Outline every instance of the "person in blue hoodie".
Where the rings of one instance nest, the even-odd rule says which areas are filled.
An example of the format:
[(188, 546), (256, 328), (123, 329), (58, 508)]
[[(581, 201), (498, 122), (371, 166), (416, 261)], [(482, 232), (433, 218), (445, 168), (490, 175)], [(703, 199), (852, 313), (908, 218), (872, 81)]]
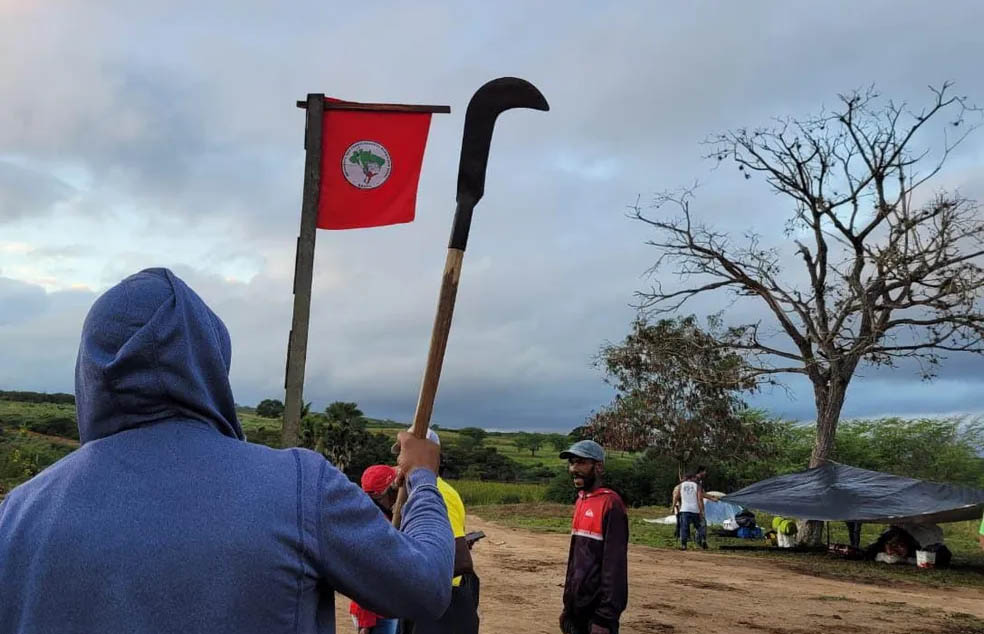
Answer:
[(76, 401), (81, 447), (11, 492), (0, 506), (0, 633), (102, 632), (243, 634), (335, 633), (334, 591), (344, 594), (376, 612), (396, 617), (437, 619), (450, 602), (454, 541), (436, 479), (440, 450), (433, 444), (401, 432), (398, 465), (410, 491), (401, 532), (394, 530), (370, 498), (318, 453), (302, 449), (276, 450), (244, 441), (228, 379), (232, 346), (225, 325), (185, 283), (167, 269), (147, 269), (124, 280), (97, 299), (84, 322), (76, 369)]

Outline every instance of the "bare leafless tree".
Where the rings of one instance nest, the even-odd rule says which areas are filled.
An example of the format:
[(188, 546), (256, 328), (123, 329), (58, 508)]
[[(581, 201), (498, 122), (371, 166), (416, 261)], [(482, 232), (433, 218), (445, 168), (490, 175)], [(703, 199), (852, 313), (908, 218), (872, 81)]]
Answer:
[[(693, 219), (694, 189), (659, 194), (650, 210), (633, 205), (631, 215), (656, 229), (658, 236), (648, 243), (660, 250), (652, 275), (669, 269), (680, 275), (681, 284), (669, 289), (656, 280), (650, 290), (640, 293), (642, 310), (652, 314), (673, 313), (693, 297), (717, 291), (758, 299), (778, 327), (767, 333), (762, 322), (722, 325), (718, 335), (722, 345), (745, 354), (751, 376), (764, 381), (783, 373), (803, 374), (813, 383), (817, 430), (810, 466), (819, 465), (830, 456), (847, 389), (860, 364), (891, 366), (904, 357), (918, 359), (924, 378), (931, 378), (946, 352), (984, 352), (984, 317), (980, 303), (984, 282), (984, 228), (978, 204), (953, 191), (926, 191), (955, 148), (979, 125), (981, 112), (945, 85), (932, 91), (933, 101), (919, 112), (893, 102), (883, 103), (872, 89), (840, 96), (839, 109), (805, 119), (778, 119), (768, 128), (726, 132), (710, 139), (711, 160), (734, 162), (747, 180), (761, 175), (770, 188), (792, 202), (792, 212), (786, 223), (786, 236), (803, 268), (784, 266), (780, 247), (765, 247), (760, 236), (749, 232), (741, 241)], [(935, 154), (914, 148), (925, 139), (930, 122), (944, 122), (941, 147)]]

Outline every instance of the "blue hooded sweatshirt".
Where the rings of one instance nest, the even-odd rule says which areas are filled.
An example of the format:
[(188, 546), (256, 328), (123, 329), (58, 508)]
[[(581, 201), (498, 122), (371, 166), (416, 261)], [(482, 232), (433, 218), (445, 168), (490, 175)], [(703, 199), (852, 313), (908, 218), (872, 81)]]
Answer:
[(0, 634), (63, 633), (334, 633), (334, 590), (380, 614), (431, 620), (442, 615), (450, 600), (454, 544), (447, 516), (433, 473), (419, 468), (409, 478), (410, 496), (404, 512), (404, 533), (394, 530), (371, 500), (319, 454), (301, 449), (275, 450), (243, 441), (228, 377), (232, 347), (226, 327), (195, 293), (167, 269), (147, 269), (124, 280), (97, 299), (85, 320), (76, 369), (76, 398), (81, 447), (12, 492), (0, 506)]

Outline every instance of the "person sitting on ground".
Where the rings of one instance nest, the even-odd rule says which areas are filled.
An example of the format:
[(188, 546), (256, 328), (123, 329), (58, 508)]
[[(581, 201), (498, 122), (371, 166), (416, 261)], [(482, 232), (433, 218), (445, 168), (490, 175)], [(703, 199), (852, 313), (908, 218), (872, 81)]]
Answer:
[(395, 530), (361, 489), (316, 452), (295, 448), (277, 450), (245, 442), (229, 380), (231, 341), (225, 325), (193, 290), (168, 269), (148, 269), (127, 278), (96, 299), (84, 322), (75, 373), (75, 396), (81, 447), (14, 490), (0, 508), (0, 632), (168, 632), (220, 634), (335, 633), (334, 594), (337, 590), (378, 613), (427, 619), (441, 616), (449, 602), (455, 543), (436, 481), (439, 447), (401, 432), (398, 476), (409, 488), (402, 532)]
[(865, 559), (883, 561), (887, 559), (893, 563), (914, 559), (915, 553), (919, 548), (919, 543), (906, 531), (900, 527), (892, 525), (887, 528), (877, 539), (865, 549)]
[[(373, 465), (364, 470), (361, 479), (361, 487), (380, 509), (389, 522), (392, 518), (392, 507), (395, 501), (398, 489), (397, 483), (398, 477), (398, 469), (387, 465)], [(350, 614), (357, 629), (357, 634), (397, 634), (399, 619), (386, 618), (366, 608), (361, 607), (355, 600), (350, 602)]]
[(618, 634), (620, 616), (627, 604), (628, 593), (627, 566), (628, 521), (624, 504), (617, 493), (602, 486), (605, 456), (604, 449), (593, 440), (581, 440), (560, 454), (560, 458), (568, 460), (568, 469), (577, 493), (572, 524), (572, 532), (563, 597), (563, 609), (559, 618), (560, 629), (565, 634)]
[(948, 568), (952, 561), (952, 552), (944, 543), (944, 532), (939, 525), (932, 523), (904, 523), (897, 526), (908, 534), (916, 541), (916, 550), (929, 551), (934, 552), (934, 567), (939, 568)]
[(686, 550), (690, 535), (691, 526), (696, 527), (696, 543), (703, 549), (707, 549), (706, 534), (706, 526), (704, 522), (704, 493), (702, 487), (696, 482), (696, 474), (689, 472), (681, 485), (677, 495), (673, 502), (680, 509), (678, 513), (680, 529), (681, 550)]

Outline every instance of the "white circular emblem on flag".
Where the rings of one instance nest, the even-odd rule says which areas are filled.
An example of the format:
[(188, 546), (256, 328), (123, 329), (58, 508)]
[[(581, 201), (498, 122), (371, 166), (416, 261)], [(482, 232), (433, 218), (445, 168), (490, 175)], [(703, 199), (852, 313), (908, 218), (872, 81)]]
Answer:
[(391, 158), (385, 147), (375, 141), (363, 140), (354, 143), (347, 148), (342, 157), (342, 172), (347, 181), (354, 186), (361, 189), (373, 189), (382, 185), (388, 178), (391, 172)]

